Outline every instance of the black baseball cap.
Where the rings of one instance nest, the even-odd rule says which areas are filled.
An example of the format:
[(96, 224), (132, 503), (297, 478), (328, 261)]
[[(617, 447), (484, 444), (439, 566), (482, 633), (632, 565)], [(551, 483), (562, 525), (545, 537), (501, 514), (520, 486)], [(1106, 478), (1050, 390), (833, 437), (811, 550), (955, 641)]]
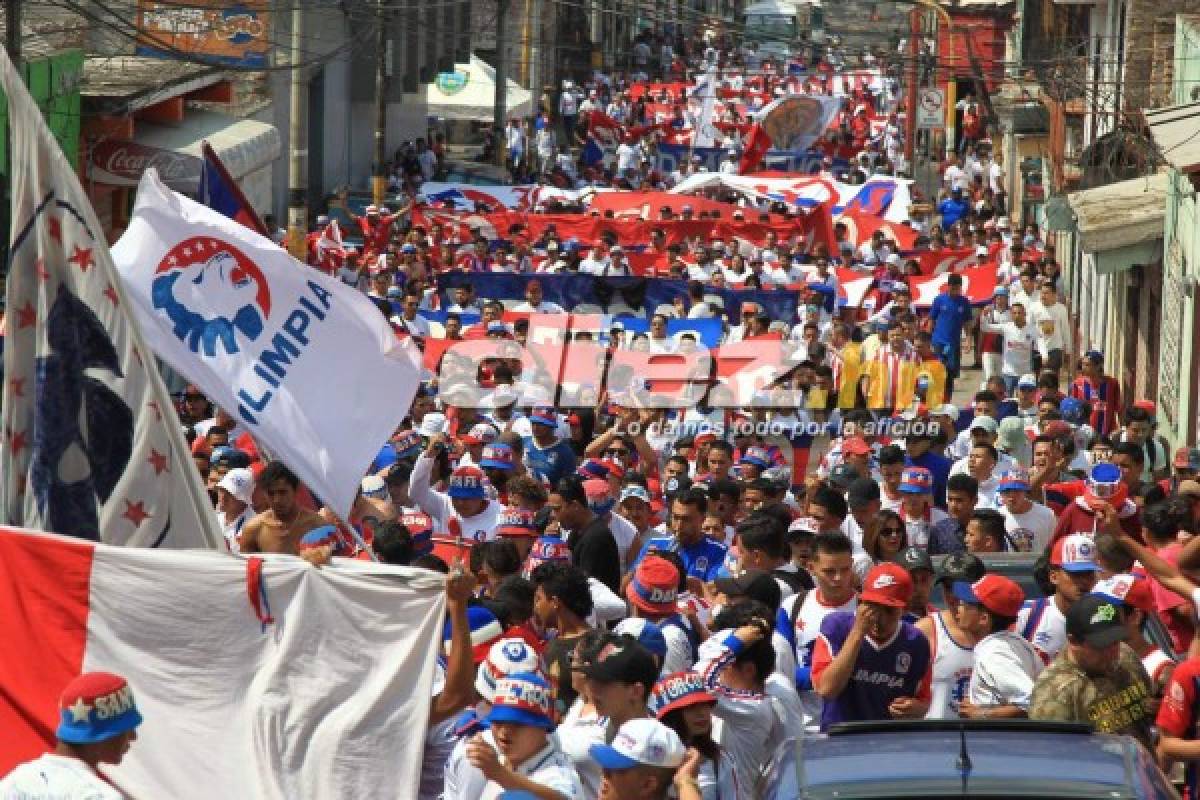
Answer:
[(936, 572), (930, 556), (924, 548), (913, 546), (909, 546), (902, 551), (897, 559), (898, 562), (904, 569), (910, 573), (920, 569), (926, 570), (932, 574)]
[(849, 485), (847, 493), (847, 504), (850, 509), (862, 508), (875, 501), (880, 499), (880, 490), (875, 480), (870, 478), (858, 478)]
[(963, 552), (949, 555), (943, 560), (937, 572), (937, 578), (939, 582), (964, 582), (973, 584), (986, 574), (986, 567), (978, 557), (970, 553)]
[(1103, 648), (1126, 639), (1127, 635), (1120, 606), (1104, 596), (1092, 594), (1083, 596), (1072, 605), (1066, 615), (1066, 631), (1069, 637), (1080, 640), (1096, 648)]
[(692, 486), (692, 480), (686, 476), (680, 475), (671, 477), (665, 480), (662, 485), (663, 492), (668, 501), (672, 501), (675, 497), (688, 491)]
[(858, 473), (850, 464), (842, 463), (834, 467), (831, 471), (829, 477), (829, 481), (834, 487), (840, 491), (845, 491), (849, 489), (858, 478)]
[(715, 581), (715, 585), (718, 590), (731, 597), (746, 597), (761, 602), (769, 608), (778, 609), (782, 599), (782, 592), (776, 579), (769, 573), (763, 570), (749, 569), (736, 576), (718, 577)]
[(573, 669), (581, 672), (588, 678), (606, 683), (643, 684), (649, 693), (657, 680), (660, 670), (658, 665), (650, 651), (629, 636), (614, 636), (600, 651), (591, 662)]

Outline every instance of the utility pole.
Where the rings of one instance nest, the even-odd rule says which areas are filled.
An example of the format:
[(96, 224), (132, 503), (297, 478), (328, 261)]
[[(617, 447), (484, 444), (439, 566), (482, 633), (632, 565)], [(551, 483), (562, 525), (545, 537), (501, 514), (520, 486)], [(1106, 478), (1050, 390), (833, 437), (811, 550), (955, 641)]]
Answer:
[(524, 0), (521, 40), (521, 51), (518, 83), (529, 86), (531, 34), (532, 18), (532, 0)]
[(292, 10), (291, 53), (291, 80), (289, 142), (290, 153), (289, 168), (288, 250), (294, 257), (302, 262), (306, 260), (307, 210), (307, 114), (308, 108), (307, 83), (301, 56), (304, 37), (304, 13), (302, 4), (297, 4)]
[(495, 157), (497, 165), (504, 166), (506, 162), (507, 149), (506, 145), (507, 73), (507, 18), (510, 8), (510, 0), (497, 0), (496, 49), (494, 106), (493, 124), (495, 139)]
[[(9, 231), (11, 223), (12, 191), (11, 179), (12, 169), (11, 133), (5, 136), (3, 153), (4, 165), (4, 177), (3, 208), (0, 216), (0, 255), (7, 264), (9, 248)], [(22, 36), (21, 5), (22, 0), (5, 0), (6, 26), (5, 48), (10, 59), (19, 75), (23, 76), (21, 40)], [(11, 116), (3, 123), (11, 128)]]
[(530, 49), (530, 66), (529, 87), (535, 100), (535, 105), (540, 108), (541, 89), (543, 80), (540, 62), (542, 57), (541, 48), (541, 40), (543, 31), (542, 20), (542, 0), (532, 0), (531, 17), (532, 21)]
[(918, 87), (918, 61), (920, 57), (920, 42), (922, 34), (921, 18), (923, 12), (920, 6), (914, 6), (910, 12), (909, 64), (907, 69), (906, 116), (904, 154), (907, 172), (912, 179), (916, 177), (915, 150), (917, 119)]
[(6, 39), (5, 46), (8, 56), (19, 72), (21, 68), (21, 33), (22, 29), (21, 10), (21, 0), (5, 0), (6, 24)]
[(373, 203), (378, 206), (382, 206), (385, 200), (387, 182), (386, 169), (387, 94), (388, 86), (388, 60), (387, 37), (388, 30), (387, 19), (383, 0), (377, 0), (377, 29), (376, 46), (377, 50), (376, 71), (376, 120), (374, 136), (374, 164), (372, 184)]

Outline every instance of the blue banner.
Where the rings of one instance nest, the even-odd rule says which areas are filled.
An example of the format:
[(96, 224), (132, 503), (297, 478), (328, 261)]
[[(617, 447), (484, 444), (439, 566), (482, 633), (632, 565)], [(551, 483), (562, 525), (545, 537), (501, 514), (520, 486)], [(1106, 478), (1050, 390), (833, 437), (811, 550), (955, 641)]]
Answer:
[[(673, 320), (668, 320), (667, 333), (671, 336), (686, 332), (694, 333), (698, 343), (710, 349), (718, 347), (724, 330), (722, 320), (714, 318)], [(609, 318), (601, 327), (600, 339), (605, 342), (612, 323), (619, 322), (624, 329), (632, 334), (648, 333), (650, 329), (649, 318), (624, 315), (604, 315)], [(442, 310), (420, 310), (418, 315), (428, 320), (437, 322), (444, 326), (449, 312)], [(464, 328), (476, 324), (480, 321), (480, 315), (475, 313), (459, 315)], [(4, 338), (0, 336), (0, 352)]]
[[(437, 276), (438, 288), (443, 294), (443, 305), (451, 305), (447, 290), (464, 286), (473, 287), (478, 298), (508, 299), (523, 299), (527, 284), (532, 280), (541, 281), (545, 301), (554, 302), (568, 310), (573, 310), (584, 304), (598, 306), (602, 313), (610, 313), (610, 308), (619, 304), (650, 315), (661, 305), (672, 307), (675, 297), (687, 297), (687, 282), (678, 280), (634, 277), (601, 279), (591, 275), (571, 274), (559, 275), (448, 272)], [(742, 303), (753, 302), (766, 311), (772, 319), (794, 324), (799, 297), (798, 292), (790, 290), (742, 290), (706, 287), (706, 294), (722, 297), (726, 318), (733, 324), (740, 323)]]

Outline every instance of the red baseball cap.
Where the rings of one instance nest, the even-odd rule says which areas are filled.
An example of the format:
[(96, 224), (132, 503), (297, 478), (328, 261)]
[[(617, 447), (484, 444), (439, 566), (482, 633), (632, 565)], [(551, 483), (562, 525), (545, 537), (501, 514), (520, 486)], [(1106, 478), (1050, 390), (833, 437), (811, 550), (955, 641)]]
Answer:
[(856, 436), (847, 439), (843, 442), (841, 450), (844, 455), (858, 455), (863, 456), (870, 455), (872, 449), (863, 438)]
[(872, 568), (868, 573), (863, 583), (863, 588), (860, 598), (861, 602), (869, 602), (899, 608), (905, 607), (912, 595), (913, 587), (911, 576), (900, 564), (888, 562)]
[(1069, 424), (1061, 420), (1052, 420), (1046, 424), (1042, 431), (1043, 434), (1056, 439), (1066, 437), (1072, 435), (1072, 430)]
[(1024, 602), (1024, 593), (1018, 584), (1006, 577), (994, 574), (989, 574), (972, 583), (957, 580), (953, 585), (953, 591), (956, 597), (966, 603), (981, 605), (990, 612), (1003, 617), (1016, 618)]
[(632, 580), (626, 590), (626, 598), (636, 607), (646, 613), (668, 615), (675, 611), (679, 578), (679, 573), (675, 565), (665, 559), (655, 556), (648, 556), (637, 566)]

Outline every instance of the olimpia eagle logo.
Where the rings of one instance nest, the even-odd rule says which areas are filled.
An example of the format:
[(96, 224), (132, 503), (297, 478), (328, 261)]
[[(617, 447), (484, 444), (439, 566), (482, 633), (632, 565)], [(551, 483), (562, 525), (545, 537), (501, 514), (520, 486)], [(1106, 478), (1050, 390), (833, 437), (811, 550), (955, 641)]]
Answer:
[(443, 72), (438, 74), (436, 81), (437, 88), (445, 95), (453, 95), (458, 93), (465, 89), (469, 83), (470, 77), (470, 72), (457, 70), (452, 72)]

